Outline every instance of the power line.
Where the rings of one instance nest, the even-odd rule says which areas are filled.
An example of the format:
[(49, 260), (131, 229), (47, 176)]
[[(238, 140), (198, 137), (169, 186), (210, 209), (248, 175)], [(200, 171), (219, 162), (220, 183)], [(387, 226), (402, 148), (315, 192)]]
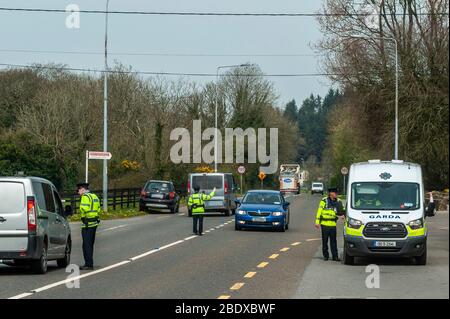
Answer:
[[(307, 57), (322, 56), (319, 54), (220, 54), (198, 53), (178, 53), (156, 52), (152, 53), (140, 52), (108, 52), (109, 55), (124, 56), (155, 56), (178, 57)], [(37, 50), (15, 49), (0, 49), (0, 52), (19, 53), (27, 53), (50, 54), (62, 54), (85, 55), (104, 55), (104, 52), (96, 51), (66, 51), (44, 50)]]
[[(82, 68), (76, 68), (64, 67), (52, 66), (30, 65), (10, 64), (4, 63), (0, 63), (0, 66), (16, 68), (40, 69), (57, 70), (65, 71), (84, 72), (97, 73), (126, 74), (156, 75), (173, 76), (183, 76), (206, 77), (215, 77), (218, 75), (214, 73), (191, 73), (169, 72), (141, 71), (131, 71), (111, 70), (105, 71), (105, 70)], [(253, 77), (257, 76), (270, 77), (313, 77), (334, 76), (340, 74), (326, 73), (295, 73), (293, 74), (226, 74), (227, 76), (244, 77)]]
[[(357, 17), (372, 16), (378, 16), (378, 13), (356, 13), (352, 14), (344, 13), (251, 13), (209, 12), (168, 12), (146, 11), (108, 11), (109, 14), (141, 15), (161, 15), (184, 16), (233, 16), (240, 17), (244, 16), (257, 17), (325, 17), (329, 16), (332, 17), (353, 16)], [(0, 7), (0, 11), (32, 12), (61, 13), (69, 13), (73, 11), (67, 11), (63, 9), (53, 9), (31, 8), (14, 8)], [(76, 12), (91, 14), (105, 14), (107, 12), (102, 10), (80, 10)], [(446, 12), (438, 12), (434, 13), (415, 13), (419, 16), (446, 15), (450, 15)], [(396, 16), (402, 16), (403, 14), (399, 13), (395, 13)]]

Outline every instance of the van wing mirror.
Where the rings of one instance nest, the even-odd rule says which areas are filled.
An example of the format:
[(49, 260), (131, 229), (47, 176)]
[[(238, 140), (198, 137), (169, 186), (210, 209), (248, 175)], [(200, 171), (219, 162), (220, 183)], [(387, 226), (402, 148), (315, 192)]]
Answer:
[(425, 210), (425, 215), (428, 217), (432, 217), (436, 215), (436, 206), (434, 202), (429, 202)]

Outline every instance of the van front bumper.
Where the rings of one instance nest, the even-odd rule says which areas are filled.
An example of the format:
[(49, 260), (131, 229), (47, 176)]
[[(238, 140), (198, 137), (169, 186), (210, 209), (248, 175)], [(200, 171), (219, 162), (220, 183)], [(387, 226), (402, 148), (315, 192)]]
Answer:
[[(350, 236), (344, 236), (344, 245), (346, 245), (346, 251), (349, 256), (358, 257), (374, 256), (387, 257), (391, 256), (394, 257), (415, 257), (420, 256), (423, 254), (426, 247), (426, 236), (413, 237), (401, 240), (377, 239), (367, 239), (362, 237)], [(373, 243), (377, 241), (396, 242), (396, 247), (375, 247)]]
[[(22, 260), (35, 259), (39, 259), (42, 251), (43, 244), (43, 240), (40, 236), (34, 235), (28, 235), (28, 243), (26, 251), (0, 251), (0, 260)], [(1, 236), (0, 239), (1, 242)]]

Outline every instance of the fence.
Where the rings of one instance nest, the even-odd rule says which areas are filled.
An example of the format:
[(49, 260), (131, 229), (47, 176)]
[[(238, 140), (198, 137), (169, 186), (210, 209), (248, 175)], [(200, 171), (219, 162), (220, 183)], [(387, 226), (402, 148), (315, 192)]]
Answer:
[[(124, 188), (120, 189), (112, 189), (108, 190), (108, 207), (111, 207), (114, 211), (118, 208), (126, 208), (135, 207), (139, 201), (140, 195), (140, 188)], [(80, 196), (76, 192), (72, 191), (65, 191), (61, 193), (61, 196), (66, 202), (67, 205), (69, 202), (73, 209), (74, 213), (79, 209), (80, 200)], [(99, 198), (103, 207), (103, 190), (93, 190), (91, 192), (96, 194)]]

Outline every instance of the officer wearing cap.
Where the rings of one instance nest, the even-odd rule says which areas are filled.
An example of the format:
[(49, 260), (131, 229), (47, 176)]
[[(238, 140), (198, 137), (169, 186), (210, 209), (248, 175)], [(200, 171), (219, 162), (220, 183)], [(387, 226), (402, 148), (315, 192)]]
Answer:
[(94, 265), (93, 259), (93, 255), (95, 238), (97, 227), (99, 225), (100, 201), (98, 197), (93, 193), (89, 191), (89, 183), (77, 183), (78, 193), (81, 198), (80, 205), (80, 209), (82, 225), (81, 227), (83, 244), (82, 244), (84, 260), (85, 260), (85, 265), (79, 268), (82, 270), (92, 270)]
[(329, 258), (328, 245), (328, 239), (329, 239), (331, 248), (332, 258), (333, 261), (340, 261), (338, 254), (336, 233), (336, 223), (339, 217), (338, 216), (344, 217), (345, 211), (342, 203), (337, 197), (337, 188), (328, 188), (328, 196), (323, 198), (320, 203), (318, 208), (316, 217), (315, 226), (317, 229), (321, 228), (322, 234), (322, 245), (323, 257), (326, 262)]
[(195, 194), (190, 195), (188, 199), (188, 208), (191, 212), (193, 217), (193, 233), (202, 236), (203, 234), (203, 218), (205, 211), (204, 205), (204, 201), (210, 200), (215, 194), (215, 186), (213, 190), (209, 195), (203, 194), (205, 193), (200, 193), (200, 186), (194, 184), (193, 189)]

